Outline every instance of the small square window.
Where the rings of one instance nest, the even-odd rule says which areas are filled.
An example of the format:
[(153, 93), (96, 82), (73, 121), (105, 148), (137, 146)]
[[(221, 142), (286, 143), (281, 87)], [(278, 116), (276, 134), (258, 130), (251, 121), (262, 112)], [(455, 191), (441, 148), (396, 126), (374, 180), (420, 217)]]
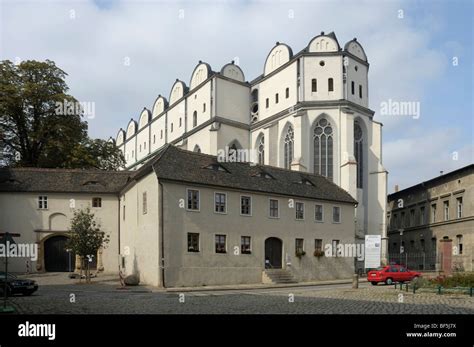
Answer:
[(47, 196), (39, 196), (38, 199), (38, 209), (48, 209), (48, 200)]
[(101, 208), (102, 206), (102, 199), (99, 197), (96, 197), (92, 198), (92, 207), (97, 208)]

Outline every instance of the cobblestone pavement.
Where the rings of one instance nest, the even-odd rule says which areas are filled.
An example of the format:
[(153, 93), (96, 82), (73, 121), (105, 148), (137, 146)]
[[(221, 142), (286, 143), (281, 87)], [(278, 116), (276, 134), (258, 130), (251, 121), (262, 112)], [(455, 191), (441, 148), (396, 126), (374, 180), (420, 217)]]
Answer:
[[(114, 282), (107, 283), (81, 284), (72, 283), (55, 285), (40, 284), (40, 289), (33, 296), (27, 297), (16, 296), (11, 299), (12, 304), (17, 307), (19, 313), (34, 314), (201, 314), (350, 314), (474, 314), (474, 299), (466, 295), (438, 295), (434, 293), (419, 293), (415, 294), (394, 289), (394, 286), (370, 286), (366, 284), (355, 290), (344, 284), (304, 287), (265, 289), (191, 292), (186, 293), (152, 292), (144, 287), (136, 287), (131, 290), (117, 290)], [(71, 298), (75, 298), (75, 302), (71, 302)]]

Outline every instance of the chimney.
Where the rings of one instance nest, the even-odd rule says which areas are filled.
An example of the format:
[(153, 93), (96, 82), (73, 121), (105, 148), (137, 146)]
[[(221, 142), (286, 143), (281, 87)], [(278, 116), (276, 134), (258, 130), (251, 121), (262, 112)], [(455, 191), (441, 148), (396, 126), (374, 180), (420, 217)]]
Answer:
[(400, 191), (399, 190), (399, 185), (395, 185), (394, 190), (396, 192)]

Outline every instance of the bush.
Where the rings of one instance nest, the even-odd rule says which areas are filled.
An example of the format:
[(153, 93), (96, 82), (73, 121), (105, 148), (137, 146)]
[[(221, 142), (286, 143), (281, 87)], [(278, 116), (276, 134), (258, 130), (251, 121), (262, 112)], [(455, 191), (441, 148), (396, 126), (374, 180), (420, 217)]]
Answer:
[(474, 273), (455, 273), (451, 276), (447, 276), (441, 275), (435, 278), (431, 279), (422, 278), (418, 278), (417, 286), (422, 287), (435, 287), (442, 286), (443, 288), (462, 287), (474, 287)]

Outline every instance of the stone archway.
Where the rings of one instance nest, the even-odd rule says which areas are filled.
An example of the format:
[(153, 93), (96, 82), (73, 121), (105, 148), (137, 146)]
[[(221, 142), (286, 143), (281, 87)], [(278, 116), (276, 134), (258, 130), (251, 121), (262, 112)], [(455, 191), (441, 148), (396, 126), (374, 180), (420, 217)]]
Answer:
[(44, 260), (44, 270), (47, 272), (70, 272), (74, 271), (75, 265), (75, 254), (66, 250), (66, 244), (68, 237), (64, 235), (54, 235), (44, 240), (43, 244)]

